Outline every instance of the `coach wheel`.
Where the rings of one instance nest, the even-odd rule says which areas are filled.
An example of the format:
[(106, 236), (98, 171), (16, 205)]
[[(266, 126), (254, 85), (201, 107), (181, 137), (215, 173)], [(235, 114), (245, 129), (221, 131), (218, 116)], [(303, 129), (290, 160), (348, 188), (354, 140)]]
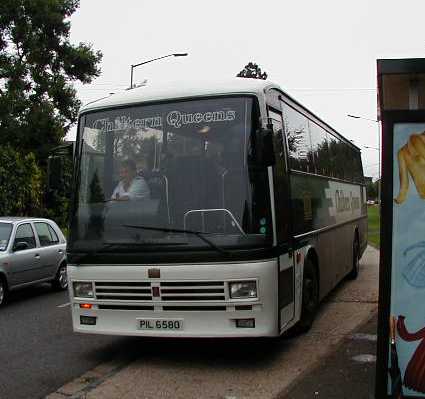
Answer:
[(301, 318), (295, 327), (296, 333), (303, 333), (309, 330), (312, 325), (316, 315), (319, 303), (319, 286), (317, 270), (313, 262), (310, 258), (306, 258), (304, 265), (303, 281), (302, 302)]
[(352, 265), (352, 269), (348, 275), (348, 278), (353, 280), (357, 278), (359, 273), (359, 242), (357, 237), (356, 235), (353, 244), (353, 254)]

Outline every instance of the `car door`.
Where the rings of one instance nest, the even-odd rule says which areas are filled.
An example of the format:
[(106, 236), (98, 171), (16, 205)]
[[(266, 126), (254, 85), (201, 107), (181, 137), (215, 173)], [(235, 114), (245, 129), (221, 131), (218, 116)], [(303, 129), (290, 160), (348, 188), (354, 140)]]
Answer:
[(55, 231), (49, 223), (42, 221), (44, 222), (34, 222), (35, 229), (39, 239), (43, 278), (53, 278), (55, 275), (60, 262), (64, 255), (63, 245), (61, 245), (58, 236)]
[[(11, 277), (12, 285), (18, 285), (31, 282), (40, 279), (39, 274), (41, 260), (33, 229), (30, 223), (23, 223), (17, 226), (14, 238), (13, 240), (12, 251), (10, 258), (10, 267), (12, 275)], [(22, 247), (22, 243), (26, 243), (23, 249)]]

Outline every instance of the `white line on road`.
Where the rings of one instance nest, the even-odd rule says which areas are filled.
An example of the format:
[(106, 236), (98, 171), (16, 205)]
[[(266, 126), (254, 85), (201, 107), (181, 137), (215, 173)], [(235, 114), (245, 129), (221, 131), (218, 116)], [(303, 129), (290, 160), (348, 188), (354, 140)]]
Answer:
[(63, 308), (66, 307), (70, 305), (70, 302), (60, 305), (56, 306), (59, 308)]
[(351, 339), (356, 340), (364, 340), (374, 342), (378, 341), (377, 340), (377, 335), (375, 334), (370, 334), (359, 333), (355, 334), (352, 334), (350, 337)]
[(352, 360), (362, 363), (375, 363), (376, 361), (376, 357), (375, 355), (367, 354), (364, 354), (360, 355), (352, 357)]

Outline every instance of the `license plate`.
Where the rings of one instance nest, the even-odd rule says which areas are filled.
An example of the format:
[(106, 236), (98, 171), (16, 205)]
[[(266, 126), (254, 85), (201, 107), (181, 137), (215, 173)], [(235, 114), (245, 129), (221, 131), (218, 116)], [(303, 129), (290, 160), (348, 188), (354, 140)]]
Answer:
[(183, 330), (183, 319), (139, 319), (138, 321), (139, 329), (146, 330)]

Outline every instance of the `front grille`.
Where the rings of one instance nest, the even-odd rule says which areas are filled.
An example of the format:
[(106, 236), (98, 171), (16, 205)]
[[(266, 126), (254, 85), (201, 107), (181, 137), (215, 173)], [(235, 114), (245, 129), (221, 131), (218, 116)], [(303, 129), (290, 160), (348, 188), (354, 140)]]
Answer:
[(221, 301), (225, 300), (224, 282), (206, 281), (200, 282), (160, 282), (162, 301)]
[[(158, 304), (162, 302), (178, 302), (217, 301), (225, 301), (225, 286), (224, 281), (156, 281), (151, 283), (150, 281), (130, 282), (121, 281), (119, 282), (95, 282), (96, 299), (102, 301), (117, 301), (129, 303), (150, 302), (154, 302)], [(159, 286), (160, 297), (153, 297), (152, 288)]]
[(95, 282), (96, 299), (101, 300), (109, 300), (134, 301), (148, 301), (152, 300), (151, 286), (150, 282)]

